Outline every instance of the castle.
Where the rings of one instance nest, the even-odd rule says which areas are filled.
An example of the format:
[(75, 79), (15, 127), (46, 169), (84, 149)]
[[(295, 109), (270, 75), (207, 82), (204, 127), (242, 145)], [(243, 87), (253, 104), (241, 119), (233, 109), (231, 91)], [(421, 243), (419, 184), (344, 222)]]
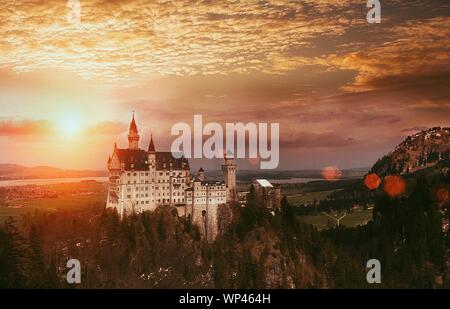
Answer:
[(224, 181), (206, 181), (204, 171), (201, 167), (195, 178), (191, 174), (188, 160), (181, 155), (174, 157), (171, 152), (156, 151), (152, 135), (147, 151), (139, 148), (139, 134), (135, 119), (133, 115), (129, 130), (128, 139), (128, 149), (119, 149), (115, 143), (112, 155), (108, 158), (109, 181), (109, 189), (106, 207), (116, 209), (121, 217), (134, 212), (153, 211), (159, 206), (175, 206), (179, 216), (185, 216), (198, 226), (203, 237), (210, 242), (216, 238), (218, 232), (217, 211), (219, 205), (236, 200), (236, 166), (234, 158), (225, 155), (222, 171), (224, 176)]

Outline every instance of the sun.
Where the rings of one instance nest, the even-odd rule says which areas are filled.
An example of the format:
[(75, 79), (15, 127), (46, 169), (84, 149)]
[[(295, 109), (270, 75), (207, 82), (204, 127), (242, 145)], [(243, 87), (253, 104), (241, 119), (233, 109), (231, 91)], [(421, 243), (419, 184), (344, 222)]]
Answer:
[(74, 115), (65, 115), (61, 120), (59, 125), (63, 133), (67, 134), (68, 135), (73, 135), (81, 131), (81, 122), (79, 118)]

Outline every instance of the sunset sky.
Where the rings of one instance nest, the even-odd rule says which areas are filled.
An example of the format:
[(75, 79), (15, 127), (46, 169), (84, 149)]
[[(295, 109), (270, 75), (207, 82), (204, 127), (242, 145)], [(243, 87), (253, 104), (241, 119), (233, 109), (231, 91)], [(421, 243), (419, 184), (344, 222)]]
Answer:
[[(116, 141), (120, 147), (126, 147), (128, 125), (134, 109), (141, 136), (141, 148), (147, 147), (152, 132), (158, 150), (169, 150), (171, 142), (170, 127), (181, 120), (192, 124), (194, 114), (202, 114), (205, 122), (280, 122), (281, 169), (321, 168), (332, 164), (341, 168), (370, 166), (408, 135), (432, 126), (450, 126), (450, 4), (448, 0), (383, 0), (381, 24), (368, 24), (366, 1), (339, 0), (195, 1), (81, 0), (81, 26), (67, 22), (67, 1), (8, 0), (0, 2), (0, 163), (14, 163), (26, 165), (46, 165), (74, 169), (106, 169), (106, 161)], [(219, 168), (213, 163), (202, 162), (208, 168)]]

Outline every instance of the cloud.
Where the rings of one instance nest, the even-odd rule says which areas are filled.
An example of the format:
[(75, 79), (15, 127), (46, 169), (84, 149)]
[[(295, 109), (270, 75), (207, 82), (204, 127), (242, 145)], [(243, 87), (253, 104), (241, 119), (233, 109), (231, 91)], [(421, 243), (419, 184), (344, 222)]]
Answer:
[(330, 147), (334, 148), (339, 147), (343, 147), (348, 146), (356, 142), (355, 138), (351, 137), (345, 137), (340, 135), (333, 132), (316, 133), (306, 132), (299, 132), (294, 134), (283, 137), (280, 142), (280, 146), (283, 148), (311, 148)]
[(12, 137), (16, 136), (37, 135), (47, 135), (55, 133), (55, 129), (54, 125), (50, 122), (45, 120), (22, 120), (0, 119), (0, 136), (5, 136)]
[[(33, 136), (37, 135), (42, 136), (49, 136), (58, 134), (62, 130), (53, 122), (45, 120), (40, 120), (24, 119), (20, 120), (14, 119), (0, 119), (0, 136), (10, 137)], [(83, 130), (81, 134), (85, 136), (114, 135), (121, 134), (127, 130), (127, 124), (119, 122), (107, 121), (103, 121), (95, 124)]]
[(354, 82), (343, 88), (348, 91), (365, 91), (389, 88), (402, 88), (437, 84), (441, 86), (448, 79), (449, 74), (447, 69), (450, 65), (450, 57), (447, 49), (450, 44), (450, 17), (436, 17), (428, 19), (408, 21), (385, 30), (389, 33), (382, 45), (378, 42), (374, 43), (368, 43), (365, 48), (340, 54), (332, 54), (327, 57), (327, 63), (333, 65), (342, 70), (354, 70), (358, 72)]
[[(0, 45), (2, 52), (1, 62), (20, 72), (39, 69), (56, 68), (75, 72), (84, 78), (114, 82), (126, 80), (130, 82), (140, 76), (155, 74), (166, 75), (172, 74), (183, 75), (230, 73), (249, 73), (255, 71), (279, 72), (287, 67), (313, 63), (315, 59), (286, 59), (275, 58), (270, 54), (286, 55), (290, 49), (307, 45), (306, 40), (326, 34), (341, 35), (345, 32), (345, 26), (322, 16), (316, 11), (306, 13), (302, 4), (298, 2), (262, 1), (199, 1), (194, 7), (190, 1), (169, 1), (145, 2), (128, 0), (122, 1), (107, 1), (103, 0), (81, 1), (81, 28), (66, 22), (67, 9), (65, 1), (49, 4), (42, 2), (17, 1), (0, 3), (0, 17), (2, 21)], [(349, 7), (349, 1), (338, 1), (343, 4)], [(317, 5), (309, 3), (308, 11)], [(324, 7), (326, 3), (320, 3), (320, 8)]]
[(89, 135), (117, 135), (122, 133), (126, 131), (128, 127), (127, 124), (119, 122), (108, 121), (104, 121), (96, 124), (84, 130), (84, 134)]

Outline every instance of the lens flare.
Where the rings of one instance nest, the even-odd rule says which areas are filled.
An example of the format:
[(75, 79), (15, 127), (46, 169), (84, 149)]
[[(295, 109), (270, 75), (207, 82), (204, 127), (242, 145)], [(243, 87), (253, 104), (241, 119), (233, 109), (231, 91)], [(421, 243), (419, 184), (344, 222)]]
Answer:
[(443, 187), (439, 187), (435, 192), (435, 196), (436, 198), (439, 203), (447, 203), (449, 199), (449, 193), (447, 188)]
[(374, 190), (378, 188), (381, 183), (381, 180), (379, 176), (375, 173), (371, 173), (367, 175), (366, 176), (364, 182), (365, 186), (370, 190)]
[(342, 173), (338, 167), (332, 166), (327, 166), (322, 169), (322, 174), (323, 178), (329, 181), (331, 181), (338, 180), (342, 175)]
[(391, 197), (396, 197), (404, 193), (406, 188), (406, 184), (402, 177), (394, 175), (392, 175), (385, 177), (383, 190)]

